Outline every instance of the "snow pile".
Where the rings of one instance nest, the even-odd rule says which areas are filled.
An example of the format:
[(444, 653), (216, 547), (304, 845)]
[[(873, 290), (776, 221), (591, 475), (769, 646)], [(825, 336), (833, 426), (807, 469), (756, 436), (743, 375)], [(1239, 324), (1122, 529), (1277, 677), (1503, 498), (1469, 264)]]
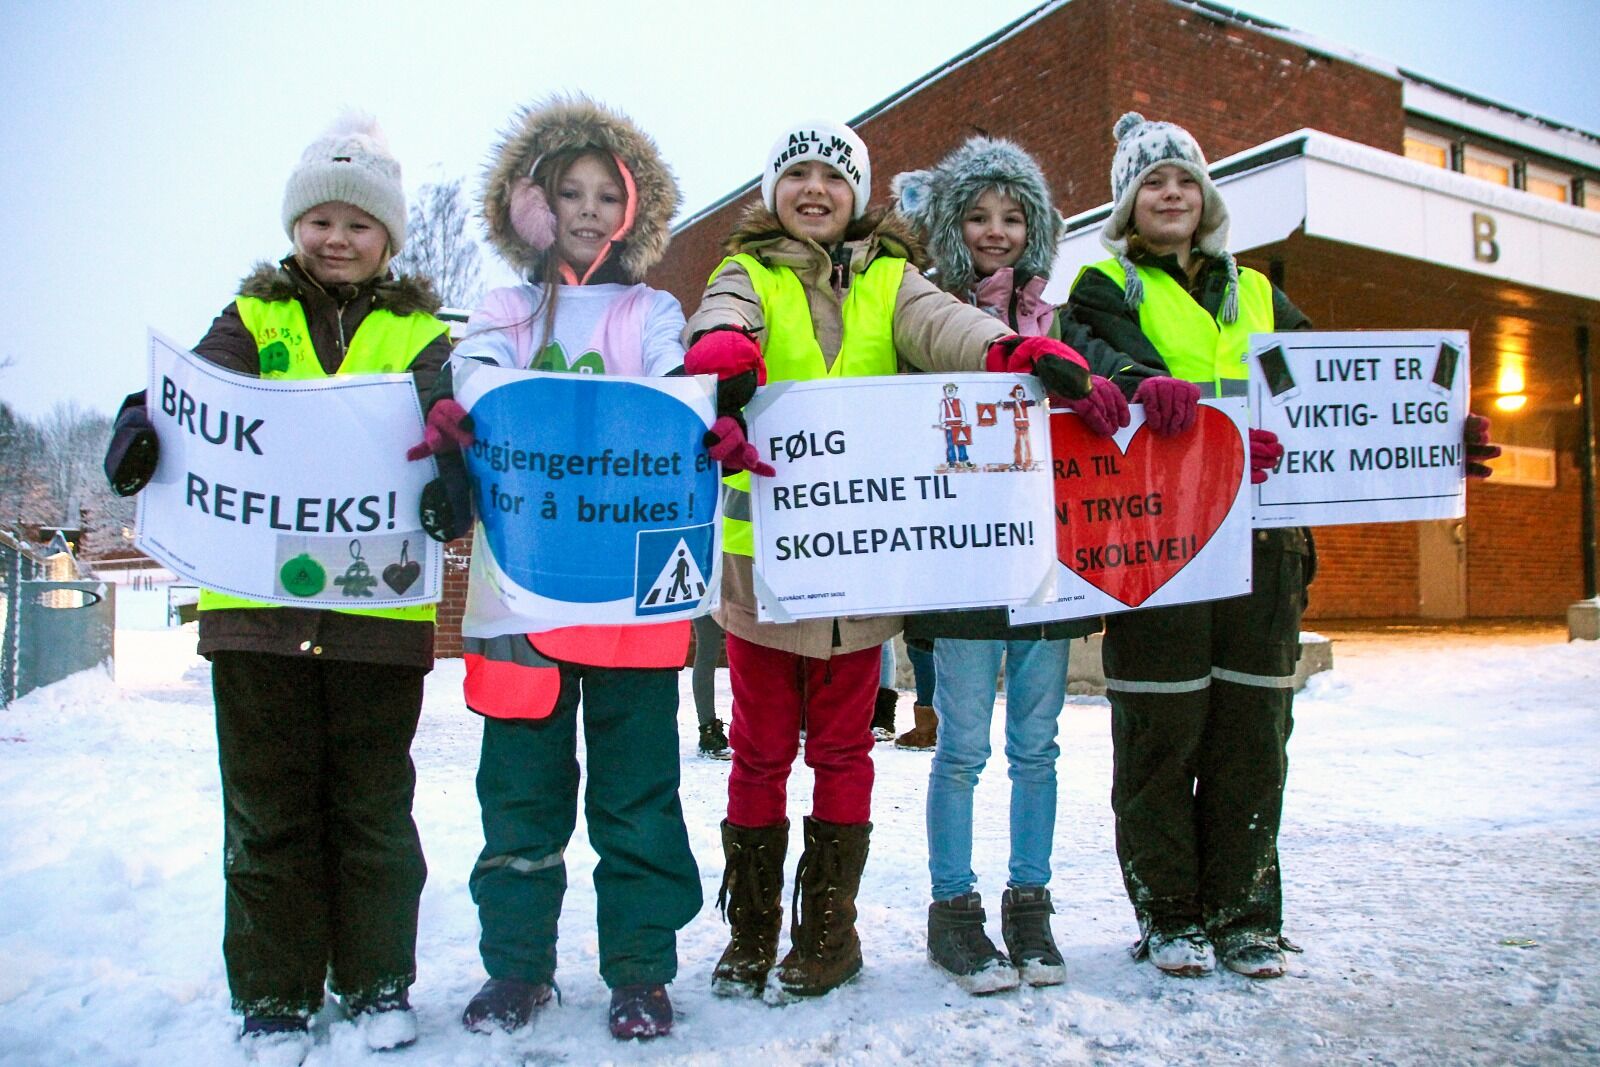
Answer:
[[(1166, 979), (1126, 956), (1134, 932), (1110, 844), (1108, 708), (1101, 698), (1072, 698), (1062, 718), (1061, 802), (1055, 856), (1056, 931), (1070, 970), (1067, 986), (973, 1000), (925, 963), (926, 855), (922, 808), (929, 757), (879, 746), (874, 839), (860, 903), (867, 968), (860, 980), (823, 1000), (778, 1008), (711, 997), (707, 978), (726, 935), (714, 909), (727, 764), (696, 759), (687, 672), (682, 677), (683, 794), (708, 906), (681, 936), (675, 1035), (649, 1045), (619, 1046), (605, 1031), (606, 992), (597, 975), (591, 852), (581, 831), (572, 844), (559, 977), (565, 1000), (521, 1034), (484, 1037), (460, 1030), (458, 1012), (481, 981), (476, 919), (464, 882), (481, 842), (473, 781), (480, 726), (460, 705), (460, 662), (444, 662), (431, 676), (415, 757), (419, 770), (417, 815), (431, 871), (421, 910), (419, 1044), (376, 1061), (396, 1067), (462, 1067), (540, 1062), (745, 1063), (1019, 1062), (1133, 1064), (1235, 1062), (1541, 1063), (1600, 1057), (1600, 647), (1561, 643), (1554, 631), (1536, 636), (1336, 636), (1336, 670), (1316, 677), (1298, 700), (1283, 843), (1289, 937), (1307, 948), (1280, 982)], [(193, 632), (119, 632), (119, 679), (90, 671), (35, 693), (4, 712), (0, 742), (0, 1064), (199, 1065), (240, 1063), (221, 962), (221, 822), (207, 666), (193, 654)], [(1007, 784), (1003, 764), (992, 764), (980, 786), (974, 846), (995, 938), (1005, 873)], [(351, 1025), (321, 1023), (311, 1064), (326, 1067), (372, 1060)], [(810, 778), (802, 768), (793, 780), (791, 818), (805, 813)]]

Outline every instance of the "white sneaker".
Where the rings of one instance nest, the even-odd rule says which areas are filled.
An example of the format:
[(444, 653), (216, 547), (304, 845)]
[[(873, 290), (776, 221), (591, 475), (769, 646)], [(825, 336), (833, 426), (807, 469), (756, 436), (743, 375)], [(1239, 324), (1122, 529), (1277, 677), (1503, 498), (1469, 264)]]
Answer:
[(1150, 930), (1146, 946), (1150, 961), (1165, 974), (1182, 977), (1201, 977), (1213, 972), (1216, 963), (1214, 949), (1203, 931), (1193, 926), (1171, 933), (1155, 930)]
[(396, 1007), (388, 1010), (370, 1011), (361, 1014), (354, 1020), (369, 1049), (373, 1051), (388, 1051), (413, 1045), (419, 1036), (415, 1011), (405, 1007)]
[(1287, 969), (1284, 954), (1278, 940), (1261, 937), (1254, 937), (1232, 945), (1224, 951), (1222, 958), (1224, 966), (1238, 974), (1254, 979), (1270, 979), (1282, 977)]
[(300, 1067), (312, 1051), (313, 1040), (309, 1032), (301, 1030), (269, 1033), (252, 1033), (241, 1036), (240, 1045), (248, 1062), (263, 1067)]

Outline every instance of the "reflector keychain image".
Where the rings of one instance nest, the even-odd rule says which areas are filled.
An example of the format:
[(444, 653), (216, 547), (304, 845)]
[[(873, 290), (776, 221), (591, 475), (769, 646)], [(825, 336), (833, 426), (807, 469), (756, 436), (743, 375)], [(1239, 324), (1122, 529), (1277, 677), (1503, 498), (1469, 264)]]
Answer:
[(343, 594), (348, 597), (370, 597), (377, 580), (372, 574), (368, 565), (361, 554), (361, 544), (358, 538), (350, 541), (350, 552), (354, 560), (344, 574), (334, 579), (334, 583), (342, 588)]

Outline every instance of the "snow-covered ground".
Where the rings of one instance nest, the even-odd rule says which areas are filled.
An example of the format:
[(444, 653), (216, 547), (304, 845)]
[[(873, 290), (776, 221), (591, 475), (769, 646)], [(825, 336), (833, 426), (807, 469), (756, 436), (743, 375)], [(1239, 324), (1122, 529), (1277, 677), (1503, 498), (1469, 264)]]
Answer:
[[(1062, 718), (1061, 800), (1054, 862), (1055, 928), (1071, 973), (1066, 987), (971, 999), (925, 963), (926, 854), (921, 811), (929, 757), (879, 746), (873, 846), (861, 897), (866, 969), (859, 981), (821, 1000), (782, 1007), (713, 998), (707, 980), (725, 934), (715, 909), (727, 764), (696, 759), (687, 672), (683, 676), (684, 801), (708, 905), (681, 936), (675, 1034), (649, 1045), (617, 1045), (605, 1030), (606, 992), (597, 974), (591, 853), (581, 831), (573, 845), (558, 978), (566, 1000), (518, 1036), (466, 1034), (456, 1020), (482, 978), (466, 877), (480, 843), (473, 780), (480, 726), (460, 705), (461, 664), (446, 661), (432, 674), (415, 754), (420, 776), (416, 813), (431, 870), (421, 914), (418, 1045), (378, 1060), (393, 1067), (462, 1067), (535, 1063), (1235, 1063), (1600, 1063), (1600, 646), (1562, 643), (1559, 631), (1522, 629), (1490, 634), (1340, 634), (1332, 673), (1317, 676), (1298, 700), (1282, 846), (1289, 936), (1305, 948), (1284, 980), (1256, 984), (1226, 973), (1200, 980), (1167, 979), (1126, 955), (1134, 932), (1111, 849), (1108, 707), (1100, 698), (1072, 698)], [(29, 696), (0, 714), (0, 1064), (203, 1065), (240, 1063), (221, 962), (221, 824), (207, 666), (193, 654), (193, 633), (120, 631), (117, 680), (89, 671)], [(993, 763), (980, 786), (976, 838), (981, 889), (995, 906), (1005, 877), (1006, 775)], [(320, 1025), (314, 1066), (369, 1062), (352, 1027)], [(810, 779), (802, 766), (793, 780), (791, 816), (804, 814)]]

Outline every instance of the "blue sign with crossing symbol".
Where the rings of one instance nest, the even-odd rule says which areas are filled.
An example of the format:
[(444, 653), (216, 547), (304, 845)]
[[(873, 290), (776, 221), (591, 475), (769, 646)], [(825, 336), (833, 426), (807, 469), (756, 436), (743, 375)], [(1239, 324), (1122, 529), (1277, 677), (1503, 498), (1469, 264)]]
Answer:
[(476, 440), (465, 453), (480, 525), (479, 551), (487, 551), (502, 607), (531, 619), (566, 625), (664, 620), (701, 614), (713, 600), (719, 520), (719, 467), (705, 455), (703, 439), (714, 414), (705, 383), (692, 378), (649, 379), (527, 372), (476, 366), (457, 383), (457, 394), (472, 415)]

